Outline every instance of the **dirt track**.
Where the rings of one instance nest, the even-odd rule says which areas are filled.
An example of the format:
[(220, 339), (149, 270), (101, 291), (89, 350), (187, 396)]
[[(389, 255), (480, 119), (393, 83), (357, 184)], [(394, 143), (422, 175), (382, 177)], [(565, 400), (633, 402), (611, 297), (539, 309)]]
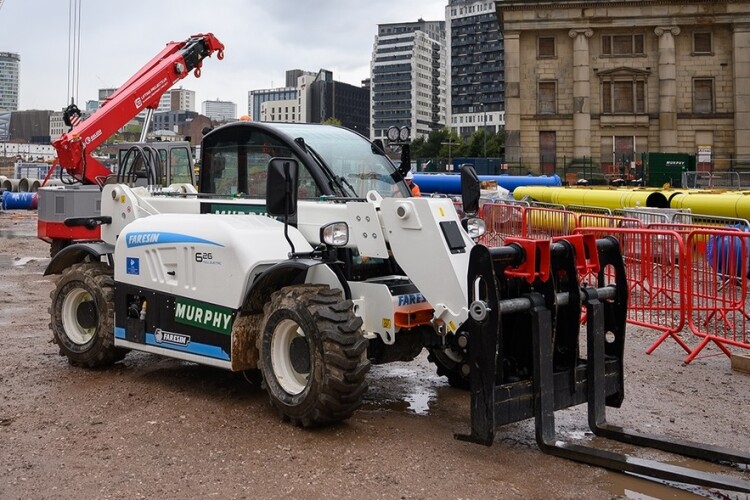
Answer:
[[(270, 407), (265, 392), (237, 374), (134, 352), (110, 370), (90, 371), (70, 366), (51, 341), (47, 309), (53, 280), (43, 276), (49, 246), (35, 239), (35, 212), (0, 212), (0, 498), (141, 498), (586, 498), (631, 497), (683, 498), (692, 494), (724, 498), (721, 493), (698, 489), (681, 490), (543, 455), (533, 442), (533, 422), (527, 421), (500, 430), (495, 445), (489, 448), (453, 440), (453, 432), (468, 431), (468, 394), (448, 387), (422, 355), (417, 362), (374, 367), (364, 407), (345, 424), (318, 430), (303, 430), (281, 423)], [(714, 348), (687, 367), (680, 365), (684, 354), (674, 342), (667, 342), (648, 357), (644, 352), (656, 334), (631, 328), (627, 344), (626, 401), (622, 410), (608, 410), (613, 423), (750, 451), (750, 375), (731, 372), (729, 360)], [(565, 438), (601, 446), (605, 442), (586, 433), (585, 413), (579, 408), (557, 413), (558, 428)], [(697, 462), (671, 457), (654, 451), (638, 450), (638, 456), (697, 466)], [(750, 472), (701, 464), (703, 470), (720, 470), (750, 482)], [(622, 444), (612, 449), (634, 451)]]

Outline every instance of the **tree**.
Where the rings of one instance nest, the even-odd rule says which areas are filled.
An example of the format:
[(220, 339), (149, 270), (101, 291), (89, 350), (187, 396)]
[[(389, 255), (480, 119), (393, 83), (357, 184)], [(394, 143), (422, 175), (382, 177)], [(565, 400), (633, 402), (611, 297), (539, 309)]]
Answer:
[[(457, 156), (460, 149), (463, 145), (463, 141), (453, 132), (446, 128), (442, 128), (431, 132), (426, 140), (420, 137), (411, 142), (411, 154), (413, 158), (448, 158), (450, 152), (450, 156)], [(450, 151), (447, 143), (451, 141)]]
[(342, 126), (342, 122), (337, 118), (333, 117), (329, 117), (322, 122), (322, 124), (338, 126)]
[(505, 144), (505, 136), (504, 131), (497, 133), (490, 132), (483, 129), (477, 129), (470, 137), (467, 145), (464, 150), (464, 156), (477, 158), (485, 156), (485, 151), (487, 157), (496, 157), (500, 156), (501, 147)]

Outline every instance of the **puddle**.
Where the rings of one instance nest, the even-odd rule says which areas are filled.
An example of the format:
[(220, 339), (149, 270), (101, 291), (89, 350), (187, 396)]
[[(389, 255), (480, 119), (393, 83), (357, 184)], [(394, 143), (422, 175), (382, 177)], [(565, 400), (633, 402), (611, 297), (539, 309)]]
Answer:
[(665, 499), (695, 499), (704, 498), (725, 500), (729, 498), (746, 498), (742, 493), (737, 496), (728, 496), (718, 490), (709, 489), (697, 486), (651, 478), (647, 479), (639, 476), (623, 473), (608, 472), (605, 479), (607, 483), (607, 491), (619, 497), (636, 500)]
[(589, 431), (579, 431), (568, 431), (563, 433), (570, 439), (573, 440), (578, 440), (591, 439), (593, 436), (593, 432)]
[(370, 387), (364, 402), (365, 409), (380, 410), (404, 411), (418, 415), (430, 415), (431, 405), (438, 397), (438, 389), (446, 386), (446, 382), (436, 376), (427, 376), (417, 369), (404, 367), (397, 364), (387, 364), (373, 367), (369, 375)]
[(42, 259), (35, 257), (22, 257), (18, 258), (8, 255), (0, 254), (0, 267), (20, 267), (24, 266), (29, 263), (44, 260), (48, 259)]
[(23, 266), (32, 261), (34, 261), (39, 260), (33, 257), (22, 257), (12, 263), (14, 264), (12, 265), (19, 266)]

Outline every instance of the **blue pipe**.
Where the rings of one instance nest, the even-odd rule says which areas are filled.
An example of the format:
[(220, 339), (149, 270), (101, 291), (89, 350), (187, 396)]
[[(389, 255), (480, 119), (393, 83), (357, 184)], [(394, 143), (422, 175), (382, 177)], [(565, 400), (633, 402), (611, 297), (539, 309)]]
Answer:
[(36, 193), (26, 192), (4, 192), (2, 198), (2, 209), (7, 210), (24, 209), (28, 210), (37, 208), (37, 197)]
[[(419, 187), (421, 192), (426, 193), (461, 194), (461, 182), (459, 174), (424, 174), (416, 173), (413, 180)], [(496, 181), (499, 186), (511, 192), (517, 187), (530, 185), (539, 186), (561, 186), (562, 182), (558, 175), (554, 174), (551, 176), (530, 176), (492, 175), (480, 175), (479, 179), (485, 181)]]

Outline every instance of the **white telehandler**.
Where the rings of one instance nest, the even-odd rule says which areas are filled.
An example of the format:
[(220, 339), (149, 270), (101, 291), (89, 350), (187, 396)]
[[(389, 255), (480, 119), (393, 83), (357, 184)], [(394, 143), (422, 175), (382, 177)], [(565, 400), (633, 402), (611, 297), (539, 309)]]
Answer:
[[(630, 431), (606, 423), (605, 406), (620, 406), (624, 396), (624, 345), (628, 290), (623, 262), (616, 239), (577, 234), (549, 242), (508, 238), (503, 247), (489, 248), (476, 242), (484, 233), (484, 222), (477, 217), (480, 183), (471, 167), (462, 170), (464, 217), (459, 217), (451, 199), (444, 197), (413, 197), (403, 179), (409, 168), (408, 147), (397, 169), (386, 156), (381, 145), (343, 128), (322, 125), (239, 122), (213, 130), (203, 139), (199, 192), (191, 184), (139, 187), (113, 179), (102, 183), (101, 214), (67, 219), (66, 225), (101, 229), (101, 240), (69, 245), (52, 258), (46, 273), (60, 275), (51, 297), (51, 330), (60, 350), (72, 363), (93, 368), (116, 363), (133, 349), (237, 371), (260, 370), (271, 401), (282, 417), (304, 427), (329, 424), (349, 418), (362, 402), (369, 364), (411, 360), (426, 348), (439, 371), (454, 386), (471, 390), (471, 434), (459, 438), (491, 445), (498, 426), (532, 417), (536, 419), (537, 441), (543, 451), (594, 465), (680, 482), (750, 492), (748, 482), (564, 442), (555, 434), (554, 411), (587, 402), (590, 426), (597, 435), (716, 461), (750, 464), (750, 454)], [(581, 312), (586, 309), (585, 358), (579, 354)], [(595, 286), (582, 286), (582, 275), (595, 276)]]

